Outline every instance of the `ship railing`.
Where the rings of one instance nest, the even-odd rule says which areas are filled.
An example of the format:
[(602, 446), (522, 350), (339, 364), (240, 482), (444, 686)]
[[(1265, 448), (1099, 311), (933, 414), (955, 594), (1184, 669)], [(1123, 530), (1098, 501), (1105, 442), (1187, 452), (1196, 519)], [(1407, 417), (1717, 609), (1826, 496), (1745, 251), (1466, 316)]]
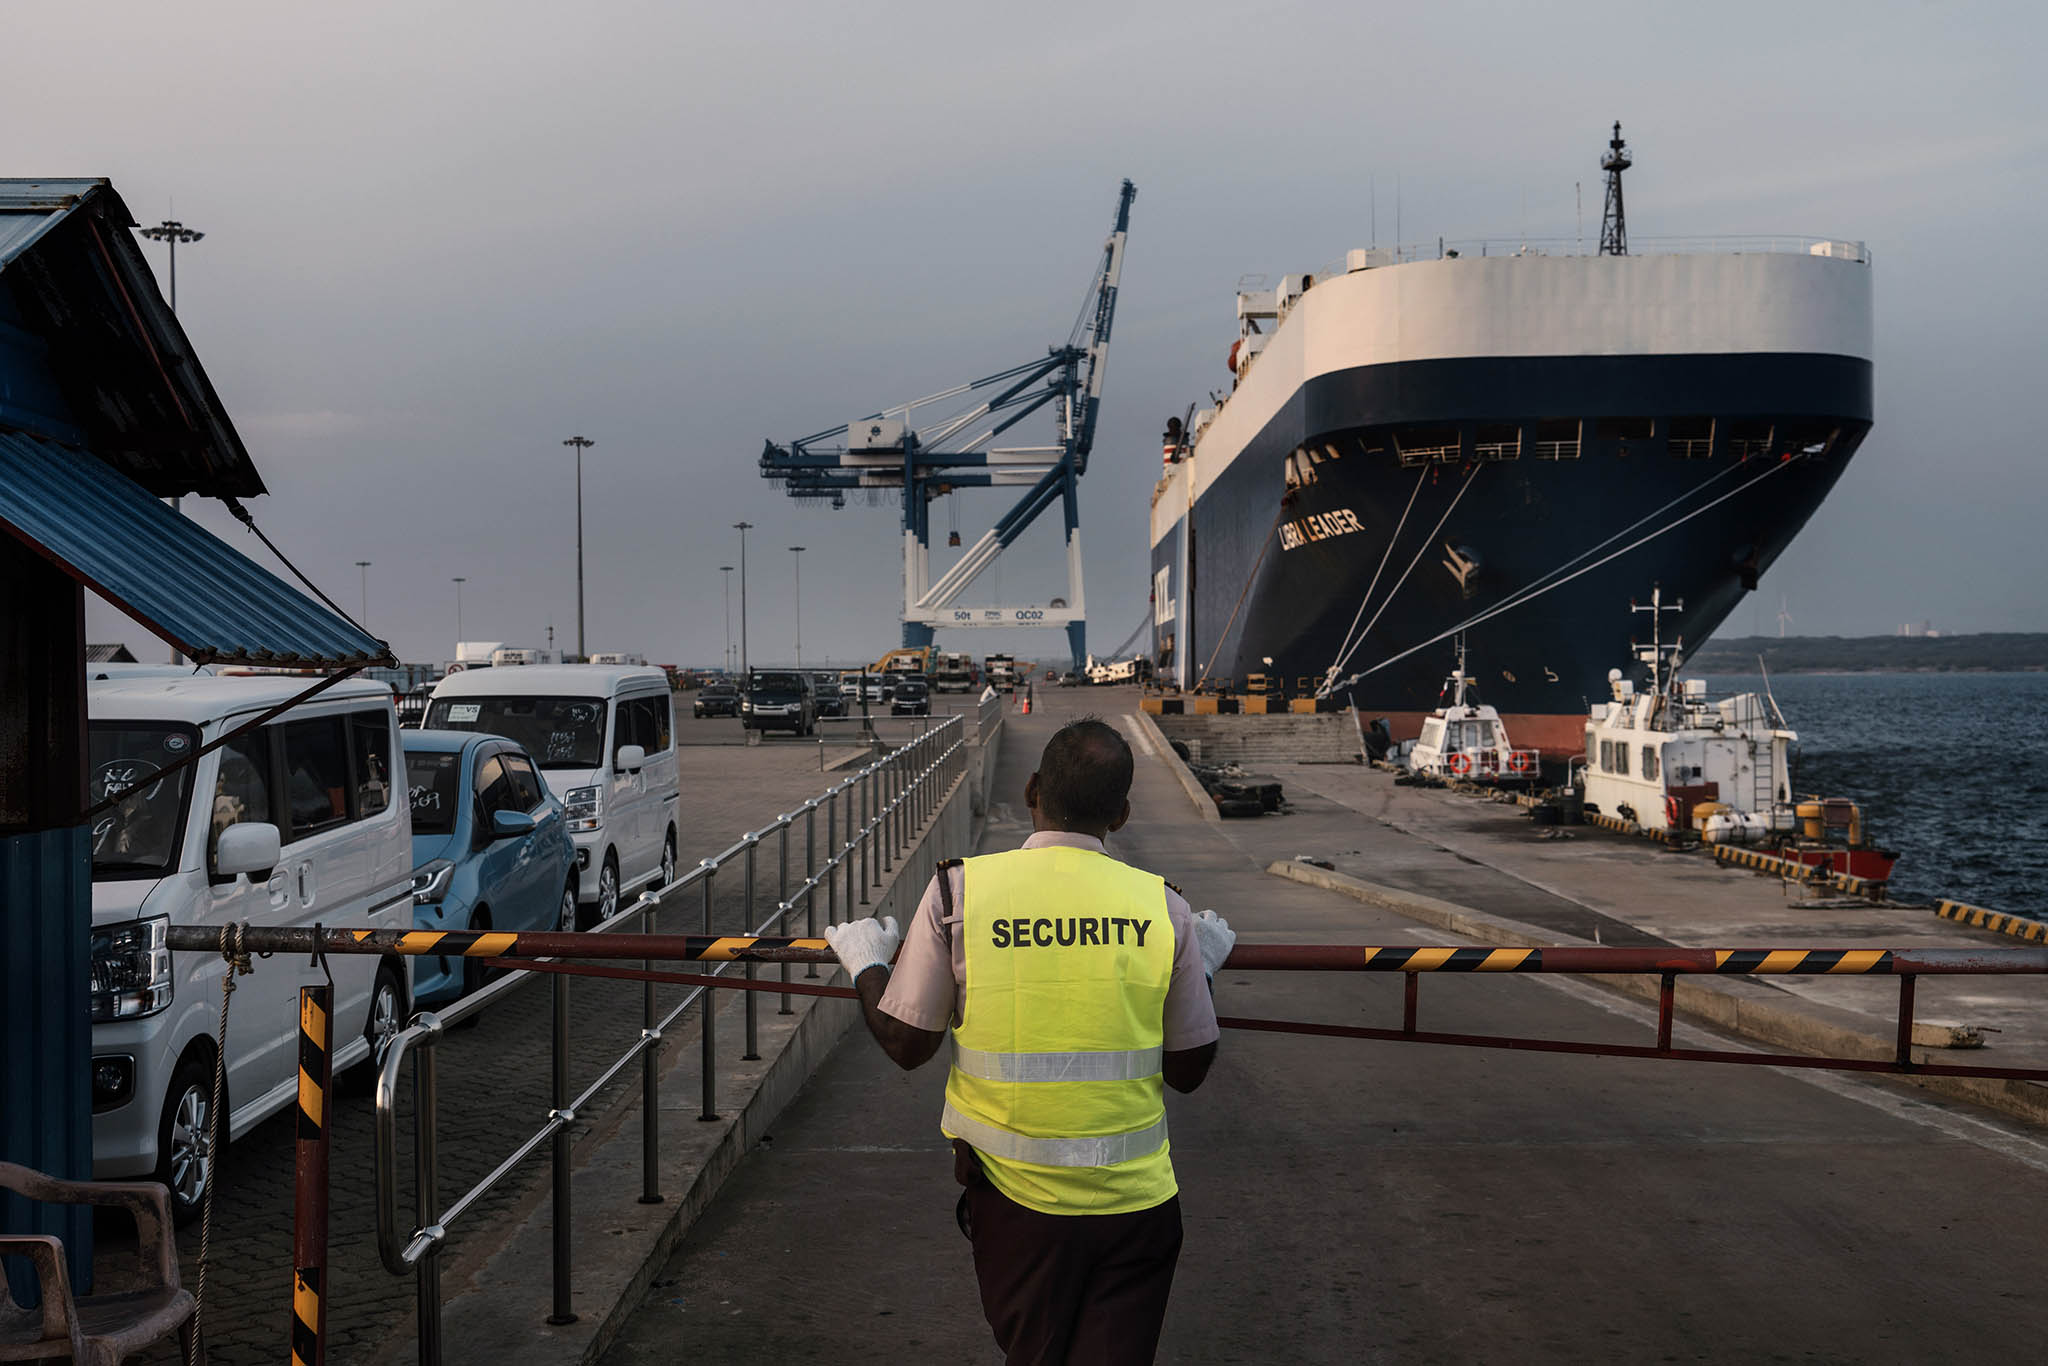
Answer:
[[(1630, 254), (1639, 256), (1763, 254), (1818, 255), (1870, 265), (1873, 258), (1867, 243), (1819, 236), (1770, 234), (1752, 235), (1630, 236)], [(1530, 256), (1582, 256), (1598, 254), (1598, 238), (1501, 236), (1459, 239), (1439, 239), (1372, 249), (1370, 258), (1374, 267), (1440, 259)], [(1316, 283), (1352, 272), (1346, 258), (1328, 263), (1312, 273)]]

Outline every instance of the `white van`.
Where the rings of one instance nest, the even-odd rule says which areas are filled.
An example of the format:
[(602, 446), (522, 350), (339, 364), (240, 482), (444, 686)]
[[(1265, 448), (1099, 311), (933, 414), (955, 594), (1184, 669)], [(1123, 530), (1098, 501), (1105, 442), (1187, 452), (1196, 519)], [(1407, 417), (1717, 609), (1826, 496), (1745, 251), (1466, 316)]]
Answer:
[[(151, 784), (151, 775), (309, 687), (301, 677), (190, 677), (95, 681), (88, 688), (90, 801), (142, 786), (142, 794), (95, 817), (92, 829), (92, 1072), (95, 1175), (104, 1178), (151, 1174), (167, 1186), (178, 1218), (195, 1213), (214, 1169), (206, 1144), (223, 960), (215, 954), (167, 952), (167, 925), (346, 925), (408, 930), (412, 924), (410, 811), (402, 787), (394, 788), (399, 742), (391, 689), (380, 683), (352, 679), (238, 737), (174, 776)], [(324, 979), (302, 954), (253, 959), (254, 973), (236, 980), (227, 1039), (225, 1134), (234, 1139), (296, 1096), (298, 988)], [(404, 1024), (409, 974), (396, 962), (365, 955), (338, 955), (329, 960), (335, 984), (334, 1068), (351, 1065)]]
[(676, 877), (679, 776), (673, 729), (672, 694), (666, 675), (658, 669), (570, 664), (451, 673), (435, 687), (425, 728), (484, 731), (517, 740), (539, 762), (551, 790), (563, 800), (576, 852), (580, 925), (591, 925), (616, 913), (623, 896), (647, 884), (666, 886)]

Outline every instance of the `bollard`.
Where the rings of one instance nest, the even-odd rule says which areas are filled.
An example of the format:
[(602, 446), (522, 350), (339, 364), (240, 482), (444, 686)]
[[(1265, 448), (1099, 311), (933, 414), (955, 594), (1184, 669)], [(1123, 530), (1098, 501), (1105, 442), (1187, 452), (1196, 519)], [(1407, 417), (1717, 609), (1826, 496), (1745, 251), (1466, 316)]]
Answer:
[[(701, 1111), (698, 1119), (704, 1122), (717, 1121), (715, 1081), (715, 1042), (714, 1038), (715, 1008), (712, 993), (705, 989), (701, 994)], [(699, 862), (705, 872), (703, 883), (703, 917), (704, 933), (708, 935), (715, 933), (713, 921), (713, 886), (718, 866), (709, 858)]]
[[(573, 1199), (572, 1136), (568, 1070), (569, 1062), (569, 977), (556, 975), (552, 981), (551, 1073), (552, 1119), (557, 1122), (552, 1141), (552, 1312), (545, 1322), (559, 1326), (578, 1320), (571, 1306)], [(424, 1147), (429, 1143), (424, 1130), (419, 1144)], [(430, 1065), (431, 1051), (422, 1058), (423, 1065)]]
[(328, 1230), (329, 1120), (332, 1074), (331, 1058), (332, 986), (320, 985), (300, 988), (298, 1099), (293, 1237), (294, 1281), (292, 1303), (291, 1366), (325, 1366), (325, 1306)]
[[(752, 832), (746, 837), (744, 871), (744, 905), (740, 923), (741, 932), (749, 932), (754, 922), (754, 909), (756, 898), (756, 854), (760, 832)], [(743, 1061), (758, 1061), (756, 994), (748, 991), (743, 1002), (744, 1044)], [(755, 965), (750, 961), (744, 964), (743, 976), (750, 981), (756, 977)]]
[[(643, 1172), (643, 1191), (637, 1202), (643, 1204), (661, 1204), (664, 1198), (660, 1191), (659, 1137), (660, 1133), (659, 1090), (660, 1034), (656, 1025), (656, 985), (650, 980), (643, 984), (642, 1122)], [(643, 933), (655, 933), (657, 901), (642, 897), (641, 929)], [(643, 971), (653, 971), (653, 959), (642, 961)]]

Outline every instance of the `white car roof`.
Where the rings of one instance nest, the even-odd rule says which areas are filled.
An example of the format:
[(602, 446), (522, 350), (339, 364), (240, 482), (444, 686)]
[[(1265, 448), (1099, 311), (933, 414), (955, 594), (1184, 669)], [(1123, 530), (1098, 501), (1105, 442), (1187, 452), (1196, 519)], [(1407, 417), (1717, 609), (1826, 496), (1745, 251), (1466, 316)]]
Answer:
[[(308, 690), (317, 680), (306, 676), (260, 675), (256, 676), (201, 676), (175, 679), (155, 678), (113, 679), (91, 682), (88, 692), (88, 718), (175, 722), (198, 725), (230, 715), (275, 707)], [(370, 701), (391, 704), (392, 688), (374, 680), (356, 678), (339, 683), (323, 691), (314, 701)]]
[(448, 675), (435, 686), (434, 698), (484, 696), (612, 696), (625, 685), (653, 683), (666, 691), (668, 684), (666, 673), (653, 667), (574, 664), (566, 665), (518, 665), (496, 666), (486, 669), (468, 669)]

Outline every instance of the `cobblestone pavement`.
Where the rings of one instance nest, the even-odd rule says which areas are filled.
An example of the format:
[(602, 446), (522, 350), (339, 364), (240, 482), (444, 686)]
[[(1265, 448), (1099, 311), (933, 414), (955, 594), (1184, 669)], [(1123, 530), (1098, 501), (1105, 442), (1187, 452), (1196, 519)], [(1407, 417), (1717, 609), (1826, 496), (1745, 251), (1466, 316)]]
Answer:
[[(269, 1119), (230, 1148), (220, 1170), (205, 1318), (209, 1360), (219, 1366), (282, 1360), (288, 1345), (294, 1145), (290, 1112)], [(512, 992), (470, 1024), (452, 1028), (439, 1045), (440, 1193), (444, 1208), (540, 1126), (548, 1109), (550, 986), (537, 982)], [(367, 1067), (337, 1081), (331, 1140), (329, 1359), (338, 1364), (365, 1358), (393, 1332), (412, 1332), (412, 1279), (389, 1276), (376, 1254), (373, 1108)], [(771, 740), (757, 747), (684, 750), (678, 850), (685, 869), (846, 777), (852, 767), (821, 775), (815, 743)], [(586, 1087), (638, 1036), (642, 1014), (640, 985), (575, 979), (571, 985), (573, 1091)], [(459, 1275), (468, 1254), (482, 1251), (492, 1223), (546, 1187), (548, 1171), (544, 1148), (453, 1225), (443, 1260), (447, 1279)], [(716, 879), (712, 926), (723, 933), (750, 929), (773, 912), (777, 885), (776, 840), (766, 840), (757, 854), (755, 911), (747, 915), (738, 863)], [(704, 927), (703, 895), (694, 886), (680, 894), (679, 908), (658, 917), (657, 929), (689, 932)], [(578, 1138), (590, 1132), (640, 1072), (629, 1066), (574, 1125)], [(197, 1285), (199, 1231), (196, 1223), (179, 1237), (185, 1284)], [(400, 1127), (405, 1209), (412, 1208), (409, 1099)], [(102, 1236), (100, 1262), (110, 1266), (122, 1258), (119, 1226), (109, 1224)], [(803, 880), (802, 823), (789, 840), (791, 883)], [(174, 1345), (130, 1360), (152, 1366), (177, 1362)], [(665, 1049), (696, 1046), (693, 1027), (669, 1032)], [(657, 1007), (665, 1015), (686, 989), (659, 987)], [(826, 747), (826, 763), (854, 755), (843, 743)], [(825, 858), (825, 817), (817, 815), (817, 857)], [(885, 739), (907, 737), (911, 729), (900, 724), (881, 727)], [(759, 998), (763, 1010), (775, 1009), (773, 996)]]

